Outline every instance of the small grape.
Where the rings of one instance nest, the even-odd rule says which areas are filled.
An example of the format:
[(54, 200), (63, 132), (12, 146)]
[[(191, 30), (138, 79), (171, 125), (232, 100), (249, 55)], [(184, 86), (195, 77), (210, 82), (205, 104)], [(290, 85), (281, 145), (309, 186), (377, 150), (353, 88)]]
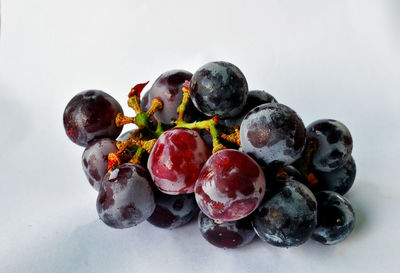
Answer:
[(78, 145), (86, 147), (92, 139), (109, 138), (113, 139), (117, 138), (123, 127), (117, 127), (115, 123), (115, 118), (118, 113), (124, 113), (119, 103), (112, 97), (103, 91), (95, 90), (87, 90), (79, 93), (73, 97), (64, 110), (63, 118), (64, 126), (66, 133), (71, 140)]
[(226, 62), (210, 62), (198, 69), (192, 77), (190, 88), (191, 92), (191, 98), (194, 104), (201, 112), (210, 117), (217, 116), (221, 119), (225, 119), (233, 117), (239, 114), (245, 105), (248, 93), (248, 87), (247, 82), (242, 72), (237, 67), (230, 63)]
[(245, 154), (236, 150), (226, 149), (214, 153), (207, 161), (203, 167), (198, 177), (195, 188), (195, 194), (196, 200), (201, 210), (210, 218), (224, 222), (234, 221), (245, 217), (255, 210), (260, 203), (265, 193), (265, 180), (264, 175), (259, 165), (251, 158)]
[(325, 245), (332, 245), (341, 242), (349, 236), (354, 228), (355, 222), (355, 213), (349, 201), (338, 193), (330, 191), (321, 191), (316, 194), (318, 205), (318, 224), (312, 236), (313, 239)]
[(155, 209), (155, 203), (152, 189), (150, 185), (150, 179), (146, 170), (142, 167), (138, 165), (130, 163), (125, 163), (120, 165), (112, 171), (107, 173), (101, 185), (97, 201), (97, 211), (101, 220), (110, 227), (117, 228), (128, 228), (136, 225), (148, 219)]
[(200, 212), (198, 219), (198, 223), (202, 236), (210, 243), (217, 247), (224, 248), (235, 248), (242, 247), (248, 244), (252, 241), (255, 236), (254, 230), (251, 224), (251, 218), (247, 217), (236, 221), (222, 223), (218, 223), (214, 220), (206, 216), (204, 213)]

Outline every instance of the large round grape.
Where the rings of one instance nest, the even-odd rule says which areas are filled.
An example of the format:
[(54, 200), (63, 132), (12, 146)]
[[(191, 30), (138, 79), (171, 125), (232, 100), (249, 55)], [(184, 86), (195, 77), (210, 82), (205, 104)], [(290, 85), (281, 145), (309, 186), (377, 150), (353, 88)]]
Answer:
[(179, 194), (193, 193), (196, 181), (201, 169), (211, 154), (210, 150), (199, 134), (195, 131), (183, 128), (173, 128), (165, 132), (159, 137), (150, 154), (147, 165), (148, 169), (155, 184), (159, 190), (165, 193), (174, 195)]
[(156, 207), (153, 213), (147, 220), (151, 224), (156, 226), (162, 228), (174, 229), (182, 226), (186, 224), (196, 216), (198, 215), (199, 209), (195, 200), (194, 194), (189, 194), (173, 195), (165, 194), (155, 188), (153, 191), (155, 197)]
[(224, 248), (236, 248), (244, 246), (248, 244), (252, 241), (255, 236), (254, 230), (251, 224), (251, 218), (247, 217), (239, 220), (230, 222), (220, 223), (206, 216), (204, 213), (200, 212), (198, 219), (198, 223), (200, 231), (204, 239), (205, 239), (210, 243), (217, 247)]
[(246, 103), (243, 109), (240, 114), (228, 119), (223, 119), (219, 120), (219, 124), (229, 127), (236, 126), (240, 126), (246, 114), (254, 108), (262, 104), (269, 103), (277, 103), (276, 99), (270, 94), (265, 91), (261, 90), (253, 90), (248, 92), (248, 95)]
[(196, 200), (201, 210), (210, 218), (223, 222), (234, 221), (245, 217), (255, 210), (260, 203), (264, 195), (266, 184), (263, 172), (258, 164), (251, 158), (247, 155), (237, 150), (226, 149), (214, 153), (208, 160), (200, 172), (195, 188), (195, 194)]
[(311, 159), (311, 163), (314, 168), (321, 171), (328, 172), (340, 167), (346, 163), (350, 156), (352, 151), (353, 145), (352, 137), (347, 127), (342, 123), (338, 121), (330, 119), (322, 119), (314, 122), (307, 126), (307, 144), (313, 142), (317, 149), (312, 154)]
[(317, 223), (317, 203), (314, 195), (306, 186), (294, 180), (288, 180), (283, 187), (270, 197), (265, 199), (253, 215), (253, 225), (258, 236), (264, 241), (275, 246), (284, 247), (288, 247), (297, 246), (307, 241), (312, 234)]
[(318, 224), (312, 236), (313, 239), (325, 245), (332, 245), (341, 242), (349, 236), (354, 228), (355, 222), (355, 213), (349, 201), (338, 193), (330, 191), (321, 191), (316, 194), (318, 205)]
[(221, 119), (224, 119), (233, 117), (241, 112), (246, 102), (248, 93), (248, 87), (247, 82), (242, 72), (233, 64), (226, 62), (210, 62), (198, 69), (195, 73), (192, 78), (190, 87), (192, 100), (195, 106), (203, 113), (208, 116), (217, 116)]
[(306, 132), (305, 127), (300, 117), (292, 109), (285, 105), (276, 103), (266, 103), (255, 108), (246, 115), (241, 125), (240, 136), (242, 147), (242, 151), (252, 156), (264, 164), (285, 165), (291, 164), (300, 157), (303, 150), (306, 138)]
[(105, 92), (98, 90), (87, 90), (79, 93), (73, 97), (64, 110), (63, 118), (64, 126), (66, 133), (71, 140), (78, 145), (86, 147), (91, 140), (101, 138), (108, 138), (115, 139), (120, 133), (123, 127), (117, 127), (115, 123), (115, 119), (118, 113), (124, 113), (120, 105), (115, 99)]
[[(164, 73), (158, 77), (148, 92), (149, 94), (148, 102), (148, 106), (151, 106), (151, 101), (155, 98), (159, 98), (163, 103), (163, 108), (155, 113), (155, 117), (159, 119), (162, 123), (169, 124), (173, 121), (178, 119), (177, 107), (182, 103), (183, 93), (182, 88), (185, 81), (190, 81), (192, 77), (192, 73), (184, 70), (172, 70)], [(199, 113), (190, 100), (187, 106), (184, 117), (184, 120), (188, 122), (194, 122), (198, 117)]]
[(97, 192), (100, 188), (101, 182), (107, 172), (108, 164), (108, 153), (115, 153), (119, 150), (116, 146), (116, 141), (108, 138), (96, 140), (91, 142), (85, 149), (82, 156), (82, 164), (84, 172), (89, 182)]
[(150, 185), (150, 179), (146, 170), (142, 167), (138, 165), (130, 163), (125, 163), (120, 165), (111, 172), (107, 173), (101, 186), (97, 200), (97, 211), (101, 220), (110, 227), (117, 228), (128, 228), (136, 225), (148, 219), (155, 209), (155, 203), (152, 189)]

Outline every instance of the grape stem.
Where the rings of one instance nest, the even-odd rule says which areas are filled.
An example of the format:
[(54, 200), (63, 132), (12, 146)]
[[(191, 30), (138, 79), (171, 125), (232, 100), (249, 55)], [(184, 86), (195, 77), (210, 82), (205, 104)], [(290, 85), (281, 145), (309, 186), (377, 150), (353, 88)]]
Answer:
[(317, 144), (314, 140), (310, 140), (312, 141), (309, 141), (305, 148), (305, 150), (304, 157), (301, 157), (298, 161), (298, 167), (299, 171), (303, 174), (311, 185), (314, 185), (318, 183), (318, 181), (314, 173), (310, 171), (310, 169), (311, 159), (312, 155), (317, 148)]

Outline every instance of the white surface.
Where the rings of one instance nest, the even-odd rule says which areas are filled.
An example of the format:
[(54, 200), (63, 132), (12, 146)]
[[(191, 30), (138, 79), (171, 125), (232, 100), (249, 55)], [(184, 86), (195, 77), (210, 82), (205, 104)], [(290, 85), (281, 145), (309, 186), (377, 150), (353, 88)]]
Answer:
[[(399, 34), (400, 2), (395, 0), (308, 1), (182, 1), (86, 0), (54, 1), (3, 0), (1, 10), (0, 77), (0, 169), (0, 272), (97, 272), (365, 272), (398, 272), (398, 248), (400, 244), (400, 178), (399, 174), (400, 130), (400, 83)], [(83, 149), (70, 142), (64, 133), (62, 115), (65, 105), (75, 93), (85, 89), (98, 88), (110, 93), (123, 105), (126, 113), (133, 114), (126, 106), (127, 93), (135, 83), (152, 80), (169, 69), (182, 68), (193, 72), (205, 62), (224, 59), (235, 64), (246, 74), (250, 89), (267, 89), (281, 102), (295, 109), (307, 124), (319, 118), (332, 118), (340, 120), (350, 128), (354, 139), (354, 156), (358, 169), (355, 185), (347, 196), (354, 205), (357, 215), (356, 230), (346, 241), (336, 246), (326, 247), (311, 241), (302, 246), (288, 250), (275, 248), (257, 241), (245, 248), (234, 250), (217, 249), (202, 239), (195, 223), (174, 231), (158, 229), (146, 223), (124, 231), (110, 229), (99, 221), (95, 208), (96, 193), (91, 189), (82, 171), (80, 159)]]

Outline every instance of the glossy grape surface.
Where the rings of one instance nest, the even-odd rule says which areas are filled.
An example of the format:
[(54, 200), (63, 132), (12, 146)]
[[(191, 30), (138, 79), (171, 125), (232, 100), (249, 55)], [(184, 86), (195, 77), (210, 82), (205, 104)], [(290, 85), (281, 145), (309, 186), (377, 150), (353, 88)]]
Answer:
[(268, 198), (266, 198), (253, 215), (253, 225), (258, 236), (264, 241), (275, 246), (284, 247), (289, 247), (301, 245), (309, 239), (317, 223), (317, 203), (315, 198), (311, 191), (304, 185), (294, 180), (288, 180), (283, 187), (278, 190), (275, 194)]
[(153, 180), (158, 189), (163, 192), (169, 194), (179, 194), (192, 193), (198, 176), (203, 166), (211, 154), (211, 152), (207, 145), (196, 131), (182, 128), (174, 128), (165, 132), (159, 137), (150, 154), (147, 166)]
[(282, 104), (274, 103), (266, 103), (255, 108), (246, 115), (241, 125), (240, 136), (242, 147), (242, 151), (252, 156), (264, 164), (283, 165), (287, 165), (292, 163), (301, 156), (304, 147), (306, 136), (305, 126), (299, 116), (290, 108)]
[(101, 220), (110, 227), (117, 228), (126, 228), (134, 226), (148, 219), (155, 209), (155, 203), (148, 173), (144, 168), (138, 165), (130, 163), (125, 163), (118, 166), (115, 170), (107, 173), (101, 186), (97, 200), (97, 211)]
[(348, 237), (354, 228), (355, 222), (355, 213), (349, 201), (336, 192), (328, 191), (321, 191), (316, 194), (318, 205), (318, 224), (312, 236), (313, 239), (325, 245), (332, 245), (342, 241)]
[(329, 172), (344, 165), (351, 155), (353, 144), (352, 137), (347, 127), (342, 123), (338, 121), (330, 119), (321, 119), (310, 124), (307, 128), (307, 144), (312, 141), (316, 145), (316, 149), (312, 154), (311, 163), (314, 168), (320, 171)]
[(226, 62), (210, 62), (198, 69), (192, 77), (190, 88), (191, 92), (191, 98), (194, 104), (201, 112), (210, 117), (217, 116), (221, 119), (225, 119), (233, 117), (239, 114), (245, 105), (248, 93), (248, 87), (247, 82), (242, 72), (237, 67), (230, 63)]
[[(173, 121), (177, 120), (178, 116), (177, 109), (182, 102), (183, 95), (182, 88), (186, 80), (190, 81), (192, 77), (192, 73), (184, 70), (171, 70), (160, 75), (156, 80), (148, 92), (149, 94), (149, 100), (148, 105), (151, 106), (151, 101), (155, 98), (160, 98), (163, 103), (163, 108), (155, 113), (155, 117), (159, 119), (162, 123), (169, 124)], [(196, 120), (199, 113), (190, 100), (185, 111), (184, 120), (188, 122), (192, 122)]]
[(195, 200), (194, 194), (189, 194), (173, 195), (165, 194), (157, 189), (153, 190), (155, 198), (156, 207), (153, 213), (147, 220), (147, 221), (156, 226), (162, 228), (174, 229), (182, 226), (186, 224), (194, 218), (199, 213), (199, 209)]
[(109, 138), (113, 139), (117, 138), (123, 127), (117, 127), (115, 123), (115, 118), (118, 113), (124, 113), (119, 103), (112, 97), (103, 91), (97, 90), (87, 90), (79, 93), (73, 97), (64, 110), (63, 118), (64, 126), (66, 133), (71, 140), (78, 145), (86, 147), (91, 140), (102, 138)]
[(92, 141), (85, 149), (82, 156), (82, 166), (85, 174), (90, 184), (92, 185), (94, 189), (98, 191), (100, 188), (101, 183), (104, 177), (107, 172), (108, 164), (108, 153), (116, 153), (118, 150), (116, 146), (116, 141), (106, 138)]
[(224, 248), (236, 248), (244, 246), (248, 244), (252, 241), (255, 236), (254, 230), (251, 224), (251, 219), (248, 217), (235, 221), (222, 223), (218, 223), (214, 220), (206, 216), (204, 213), (200, 212), (198, 219), (198, 223), (200, 231), (203, 237), (210, 243), (217, 247)]
[(245, 154), (236, 150), (226, 149), (214, 153), (208, 160), (202, 169), (196, 183), (195, 192), (196, 200), (201, 210), (210, 218), (224, 222), (234, 221), (245, 217), (255, 210), (260, 203), (265, 193), (265, 180), (264, 175), (259, 165), (251, 158)]
[(246, 103), (243, 109), (240, 114), (239, 114), (234, 117), (227, 119), (220, 119), (219, 124), (229, 127), (235, 126), (239, 126), (240, 127), (243, 120), (246, 114), (254, 108), (262, 104), (269, 103), (277, 103), (276, 99), (270, 94), (265, 91), (261, 90), (251, 90), (253, 91), (249, 91)]

